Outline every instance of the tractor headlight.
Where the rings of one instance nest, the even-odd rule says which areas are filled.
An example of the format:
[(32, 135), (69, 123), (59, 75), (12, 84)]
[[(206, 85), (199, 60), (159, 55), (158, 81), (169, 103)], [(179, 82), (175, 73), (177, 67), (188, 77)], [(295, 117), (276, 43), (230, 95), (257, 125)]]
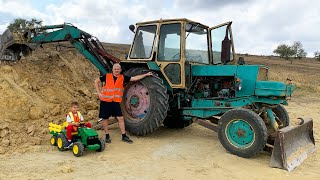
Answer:
[(236, 90), (240, 91), (242, 88), (241, 79), (240, 78), (236, 78), (236, 85), (235, 83)]

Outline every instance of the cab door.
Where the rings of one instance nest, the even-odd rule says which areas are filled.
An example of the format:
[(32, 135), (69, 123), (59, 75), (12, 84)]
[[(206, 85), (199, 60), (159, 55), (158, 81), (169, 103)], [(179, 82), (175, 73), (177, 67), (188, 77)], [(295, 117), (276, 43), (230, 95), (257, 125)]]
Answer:
[(185, 34), (184, 27), (184, 23), (180, 21), (172, 22), (168, 23), (161, 23), (159, 29), (158, 43), (158, 47), (156, 55), (156, 62), (160, 68), (160, 70), (172, 88), (185, 88), (185, 70), (184, 61), (185, 57), (184, 46), (184, 38)]
[(231, 26), (232, 22), (226, 22), (213, 27), (209, 28), (210, 36), (209, 41), (210, 39), (211, 49), (211, 58), (212, 64), (226, 64), (231, 61), (235, 60), (235, 53), (232, 32)]

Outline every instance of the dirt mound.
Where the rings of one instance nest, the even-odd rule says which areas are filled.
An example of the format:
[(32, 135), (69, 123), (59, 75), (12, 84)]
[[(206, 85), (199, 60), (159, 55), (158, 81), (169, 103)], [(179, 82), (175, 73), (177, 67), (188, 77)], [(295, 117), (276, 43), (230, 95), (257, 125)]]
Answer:
[(39, 49), (29, 56), (15, 64), (8, 65), (0, 64), (0, 90), (1, 94), (0, 99), (0, 154), (10, 150), (14, 150), (19, 146), (20, 151), (26, 151), (30, 145), (41, 144), (42, 140), (47, 140), (48, 132), (47, 127), (49, 122), (61, 123), (65, 120), (64, 115), (69, 109), (69, 104), (73, 101), (78, 101), (81, 106), (81, 111), (84, 115), (86, 119), (93, 119), (97, 118), (98, 108), (98, 99), (95, 93), (93, 82), (95, 78), (99, 76), (98, 70), (83, 56), (74, 49), (64, 49), (60, 52), (57, 52), (54, 45), (46, 45), (43, 49)]

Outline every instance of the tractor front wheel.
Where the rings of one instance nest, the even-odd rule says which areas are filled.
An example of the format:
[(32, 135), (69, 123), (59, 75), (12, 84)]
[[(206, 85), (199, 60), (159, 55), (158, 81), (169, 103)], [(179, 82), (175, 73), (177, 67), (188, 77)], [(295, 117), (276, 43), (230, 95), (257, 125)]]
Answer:
[[(150, 76), (136, 82), (130, 82), (125, 88), (123, 98), (121, 105), (122, 112), (125, 120), (126, 129), (131, 133), (137, 135), (145, 135), (152, 132), (156, 129), (160, 127), (164, 120), (167, 114), (168, 106), (168, 98), (166, 86), (163, 83), (162, 79), (154, 75), (155, 76)], [(138, 68), (134, 69), (130, 69), (123, 74), (130, 76), (133, 76), (149, 72), (149, 70)]]
[(268, 138), (267, 129), (265, 124), (262, 118), (257, 114), (251, 110), (245, 109), (239, 108), (241, 109), (234, 109), (230, 110), (223, 114), (219, 121), (218, 126), (218, 137), (221, 143), (225, 149), (231, 153), (241, 157), (248, 158), (253, 156), (262, 150), (265, 146)]
[(98, 143), (100, 146), (101, 147), (97, 150), (95, 151), (100, 152), (104, 151), (105, 147), (105, 141), (104, 140), (100, 138), (98, 141)]
[(75, 142), (73, 145), (72, 149), (74, 156), (79, 157), (83, 155), (84, 151), (84, 147), (82, 143), (80, 142)]

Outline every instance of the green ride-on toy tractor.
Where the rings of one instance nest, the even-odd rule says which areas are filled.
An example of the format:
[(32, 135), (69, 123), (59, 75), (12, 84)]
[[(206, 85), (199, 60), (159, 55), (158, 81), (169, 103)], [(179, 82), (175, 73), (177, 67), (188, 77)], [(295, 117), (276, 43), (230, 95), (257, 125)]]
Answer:
[[(72, 140), (73, 144), (72, 149), (74, 156), (79, 157), (83, 155), (85, 149), (100, 152), (104, 151), (105, 147), (105, 142), (101, 139), (98, 137), (98, 133), (94, 130), (90, 128), (83, 126), (85, 124), (81, 123), (80, 122), (80, 127), (78, 128), (78, 132), (73, 132), (72, 135)], [(67, 124), (66, 122), (61, 125), (58, 125), (53, 123), (49, 123), (49, 127), (50, 133), (52, 136), (50, 140), (50, 144), (58, 147), (59, 151), (64, 151), (70, 149), (66, 146), (68, 146), (68, 141), (66, 135), (66, 128)]]

